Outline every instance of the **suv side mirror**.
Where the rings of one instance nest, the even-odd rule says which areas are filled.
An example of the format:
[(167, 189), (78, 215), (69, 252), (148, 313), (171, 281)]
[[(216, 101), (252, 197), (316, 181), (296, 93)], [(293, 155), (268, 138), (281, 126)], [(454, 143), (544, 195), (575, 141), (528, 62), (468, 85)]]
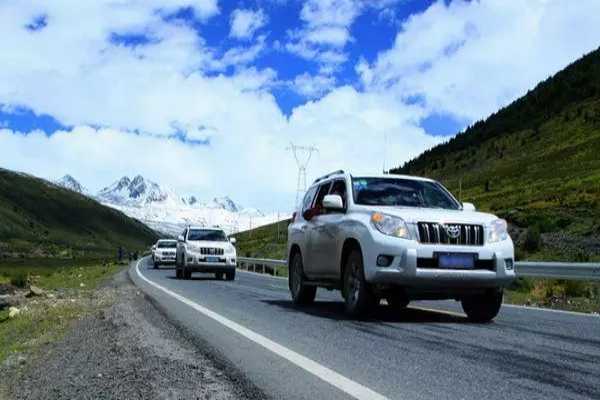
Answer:
[(323, 208), (330, 210), (340, 211), (344, 209), (343, 201), (340, 195), (334, 194), (329, 194), (324, 197), (323, 202)]
[(157, 246), (155, 245), (153, 245), (152, 248), (152, 250), (156, 250)]
[(177, 240), (179, 241), (177, 242), (184, 242), (185, 240), (184, 241), (184, 237), (183, 235), (179, 235)]
[(230, 243), (233, 245), (235, 245), (237, 241), (235, 237), (230, 237), (232, 238), (229, 238)]
[(463, 209), (463, 211), (476, 211), (476, 208), (474, 204), (473, 203), (465, 202), (466, 203), (462, 203)]

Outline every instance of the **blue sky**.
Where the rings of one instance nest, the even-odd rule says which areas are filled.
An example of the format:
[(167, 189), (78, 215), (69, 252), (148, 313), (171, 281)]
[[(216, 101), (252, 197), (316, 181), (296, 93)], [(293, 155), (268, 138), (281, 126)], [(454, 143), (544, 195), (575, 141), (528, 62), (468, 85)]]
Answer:
[(93, 2), (0, 2), (0, 39), (3, 66), (0, 70), (0, 166), (55, 179), (69, 172), (94, 192), (122, 176), (140, 174), (176, 190), (206, 198), (227, 194), (243, 204), (269, 209), (287, 209), (295, 196), (297, 169), (292, 155), (284, 149), (292, 142), (320, 148), (309, 166), (309, 178), (341, 168), (359, 172), (380, 172), (383, 165), (398, 166), (513, 101), (540, 82), (600, 45), (600, 2), (594, 0), (568, 1), (364, 0), (157, 0), (112, 2), (100, 0)]

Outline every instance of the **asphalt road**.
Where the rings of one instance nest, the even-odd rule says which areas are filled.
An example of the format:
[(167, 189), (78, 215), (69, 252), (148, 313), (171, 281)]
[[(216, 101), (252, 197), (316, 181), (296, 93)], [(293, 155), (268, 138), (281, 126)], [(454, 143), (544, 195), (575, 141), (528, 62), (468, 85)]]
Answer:
[(600, 399), (600, 317), (505, 306), (494, 322), (489, 324), (469, 324), (457, 302), (413, 302), (406, 311), (397, 312), (384, 305), (380, 306), (369, 321), (350, 320), (344, 316), (339, 293), (319, 289), (316, 304), (299, 308), (291, 303), (286, 280), (240, 271), (234, 282), (218, 281), (209, 275), (195, 274), (190, 281), (174, 279), (174, 269), (152, 270), (146, 258), (130, 270), (133, 280), (176, 322), (216, 354), (241, 370), (255, 385), (274, 398), (291, 399), (373, 399), (377, 398), (404, 399)]

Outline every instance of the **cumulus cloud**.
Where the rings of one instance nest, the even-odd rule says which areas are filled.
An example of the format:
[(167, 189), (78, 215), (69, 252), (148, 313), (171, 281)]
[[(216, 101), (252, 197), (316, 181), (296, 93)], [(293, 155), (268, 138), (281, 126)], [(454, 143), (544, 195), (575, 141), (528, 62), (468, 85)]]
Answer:
[(268, 19), (264, 12), (261, 10), (256, 10), (236, 9), (231, 13), (230, 24), (230, 36), (239, 39), (251, 39), (255, 32), (266, 24)]
[(375, 62), (369, 65), (363, 61), (356, 66), (367, 90), (387, 90), (409, 97), (419, 96), (423, 98), (428, 109), (433, 112), (453, 115), (463, 119), (472, 120), (483, 118), (521, 95), (541, 81), (600, 44), (600, 26), (597, 19), (600, 12), (600, 3), (593, 0), (578, 1), (575, 8), (570, 1), (542, 1), (515, 2), (493, 0), (473, 2), (454, 1), (447, 5), (440, 0), (421, 14), (414, 15), (402, 24), (392, 48), (379, 54)]
[[(301, 73), (291, 82), (293, 88), (312, 100), (295, 108), (287, 118), (279, 108), (271, 90), (279, 84), (276, 70), (257, 67), (254, 62), (268, 47), (264, 35), (254, 39), (253, 45), (234, 47), (223, 52), (213, 50), (190, 24), (164, 17), (190, 6), (200, 23), (218, 12), (217, 1), (166, 1), (153, 0), (128, 4), (111, 1), (83, 2), (76, 7), (64, 3), (0, 2), (0, 36), (12, 39), (0, 41), (3, 63), (0, 69), (0, 104), (4, 113), (27, 106), (37, 114), (49, 114), (71, 130), (50, 135), (40, 132), (26, 133), (0, 128), (0, 159), (3, 166), (54, 179), (71, 172), (94, 191), (121, 175), (140, 173), (181, 190), (207, 195), (229, 194), (246, 205), (284, 208), (294, 200), (296, 169), (292, 156), (284, 150), (290, 141), (317, 146), (321, 150), (308, 167), (310, 176), (341, 168), (378, 173), (386, 165), (398, 165), (443, 139), (428, 136), (418, 124), (433, 111), (470, 121), (478, 119), (520, 95), (542, 79), (598, 45), (600, 26), (595, 19), (600, 7), (597, 1), (581, 0), (575, 8), (567, 1), (517, 3), (496, 1), (438, 3), (403, 22), (392, 47), (379, 54), (373, 62), (363, 60), (355, 66), (362, 84), (341, 86), (334, 76), (336, 66), (348, 60), (344, 48), (351, 38), (352, 23), (371, 2), (339, 1), (309, 2), (302, 8), (303, 30), (292, 34), (284, 47), (320, 64), (316, 74)], [(43, 14), (45, 22), (33, 30), (26, 28)], [(123, 40), (113, 40), (116, 32)], [(406, 98), (424, 99), (417, 103)]]
[(305, 72), (305, 73), (296, 76), (292, 84), (292, 87), (295, 91), (304, 96), (310, 98), (318, 97), (331, 90), (335, 85), (335, 77), (320, 74), (314, 76)]

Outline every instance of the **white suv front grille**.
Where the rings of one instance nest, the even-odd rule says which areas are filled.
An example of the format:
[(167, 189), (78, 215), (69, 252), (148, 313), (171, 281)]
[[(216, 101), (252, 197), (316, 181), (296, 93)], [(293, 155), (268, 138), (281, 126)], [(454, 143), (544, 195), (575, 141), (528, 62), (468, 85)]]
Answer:
[(483, 226), (472, 224), (457, 224), (451, 223), (445, 224), (425, 222), (419, 222), (417, 225), (419, 238), (419, 242), (426, 244), (468, 245), (475, 246), (482, 246), (484, 243), (484, 231)]

